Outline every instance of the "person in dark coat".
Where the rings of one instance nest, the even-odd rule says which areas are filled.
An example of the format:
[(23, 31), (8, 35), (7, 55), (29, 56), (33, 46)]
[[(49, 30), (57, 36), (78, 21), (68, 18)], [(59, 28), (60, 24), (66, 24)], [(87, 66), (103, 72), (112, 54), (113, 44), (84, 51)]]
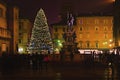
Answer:
[(39, 64), (38, 63), (39, 67), (39, 70), (42, 70), (43, 66), (43, 63), (44, 55), (40, 53), (38, 56)]

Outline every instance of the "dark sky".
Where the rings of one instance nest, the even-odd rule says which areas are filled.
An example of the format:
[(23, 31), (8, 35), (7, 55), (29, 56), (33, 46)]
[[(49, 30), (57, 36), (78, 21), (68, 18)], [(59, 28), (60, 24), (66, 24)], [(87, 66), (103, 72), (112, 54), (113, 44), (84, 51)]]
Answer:
[(71, 2), (71, 4), (74, 10), (74, 13), (80, 14), (83, 13), (111, 13), (113, 8), (112, 1), (113, 0), (2, 0), (4, 1), (8, 2), (7, 3), (15, 5), (19, 7), (20, 11), (20, 16), (23, 16), (29, 18), (33, 23), (37, 12), (40, 8), (43, 8), (44, 11), (48, 20), (48, 24), (54, 23), (59, 21), (58, 16), (61, 11), (62, 6), (66, 4), (68, 3), (66, 2)]

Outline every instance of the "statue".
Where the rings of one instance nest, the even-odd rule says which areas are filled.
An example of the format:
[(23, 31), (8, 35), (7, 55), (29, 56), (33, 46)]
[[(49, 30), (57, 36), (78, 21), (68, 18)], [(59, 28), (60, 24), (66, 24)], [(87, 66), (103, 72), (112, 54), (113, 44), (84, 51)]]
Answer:
[(73, 18), (72, 14), (68, 14), (67, 17), (67, 24), (70, 29), (72, 29), (72, 28), (74, 21), (74, 16)]

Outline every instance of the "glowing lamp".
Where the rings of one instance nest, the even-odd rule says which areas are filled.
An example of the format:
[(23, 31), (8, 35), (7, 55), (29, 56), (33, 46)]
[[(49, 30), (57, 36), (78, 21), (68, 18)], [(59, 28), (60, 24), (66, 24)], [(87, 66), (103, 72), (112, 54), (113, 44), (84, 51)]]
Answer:
[(23, 48), (20, 47), (18, 50), (20, 54), (21, 53), (23, 52)]
[(109, 44), (110, 47), (113, 45)]

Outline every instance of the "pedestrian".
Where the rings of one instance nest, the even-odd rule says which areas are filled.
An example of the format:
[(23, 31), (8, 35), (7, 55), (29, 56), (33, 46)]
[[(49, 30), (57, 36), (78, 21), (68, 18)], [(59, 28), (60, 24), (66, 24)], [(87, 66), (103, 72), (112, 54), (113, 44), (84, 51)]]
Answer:
[(74, 58), (74, 56), (73, 51), (70, 52), (70, 58), (72, 62)]
[(39, 57), (38, 61), (39, 59), (39, 65), (38, 63), (39, 67), (39, 70), (42, 70), (43, 66), (43, 63), (44, 55), (40, 53), (38, 57)]
[(33, 53), (32, 56), (32, 63), (33, 67), (32, 65), (33, 70), (37, 70), (38, 66), (38, 53), (36, 52), (37, 53)]
[(50, 60), (47, 54), (45, 54), (43, 61), (45, 66), (46, 72), (48, 68), (48, 64)]

